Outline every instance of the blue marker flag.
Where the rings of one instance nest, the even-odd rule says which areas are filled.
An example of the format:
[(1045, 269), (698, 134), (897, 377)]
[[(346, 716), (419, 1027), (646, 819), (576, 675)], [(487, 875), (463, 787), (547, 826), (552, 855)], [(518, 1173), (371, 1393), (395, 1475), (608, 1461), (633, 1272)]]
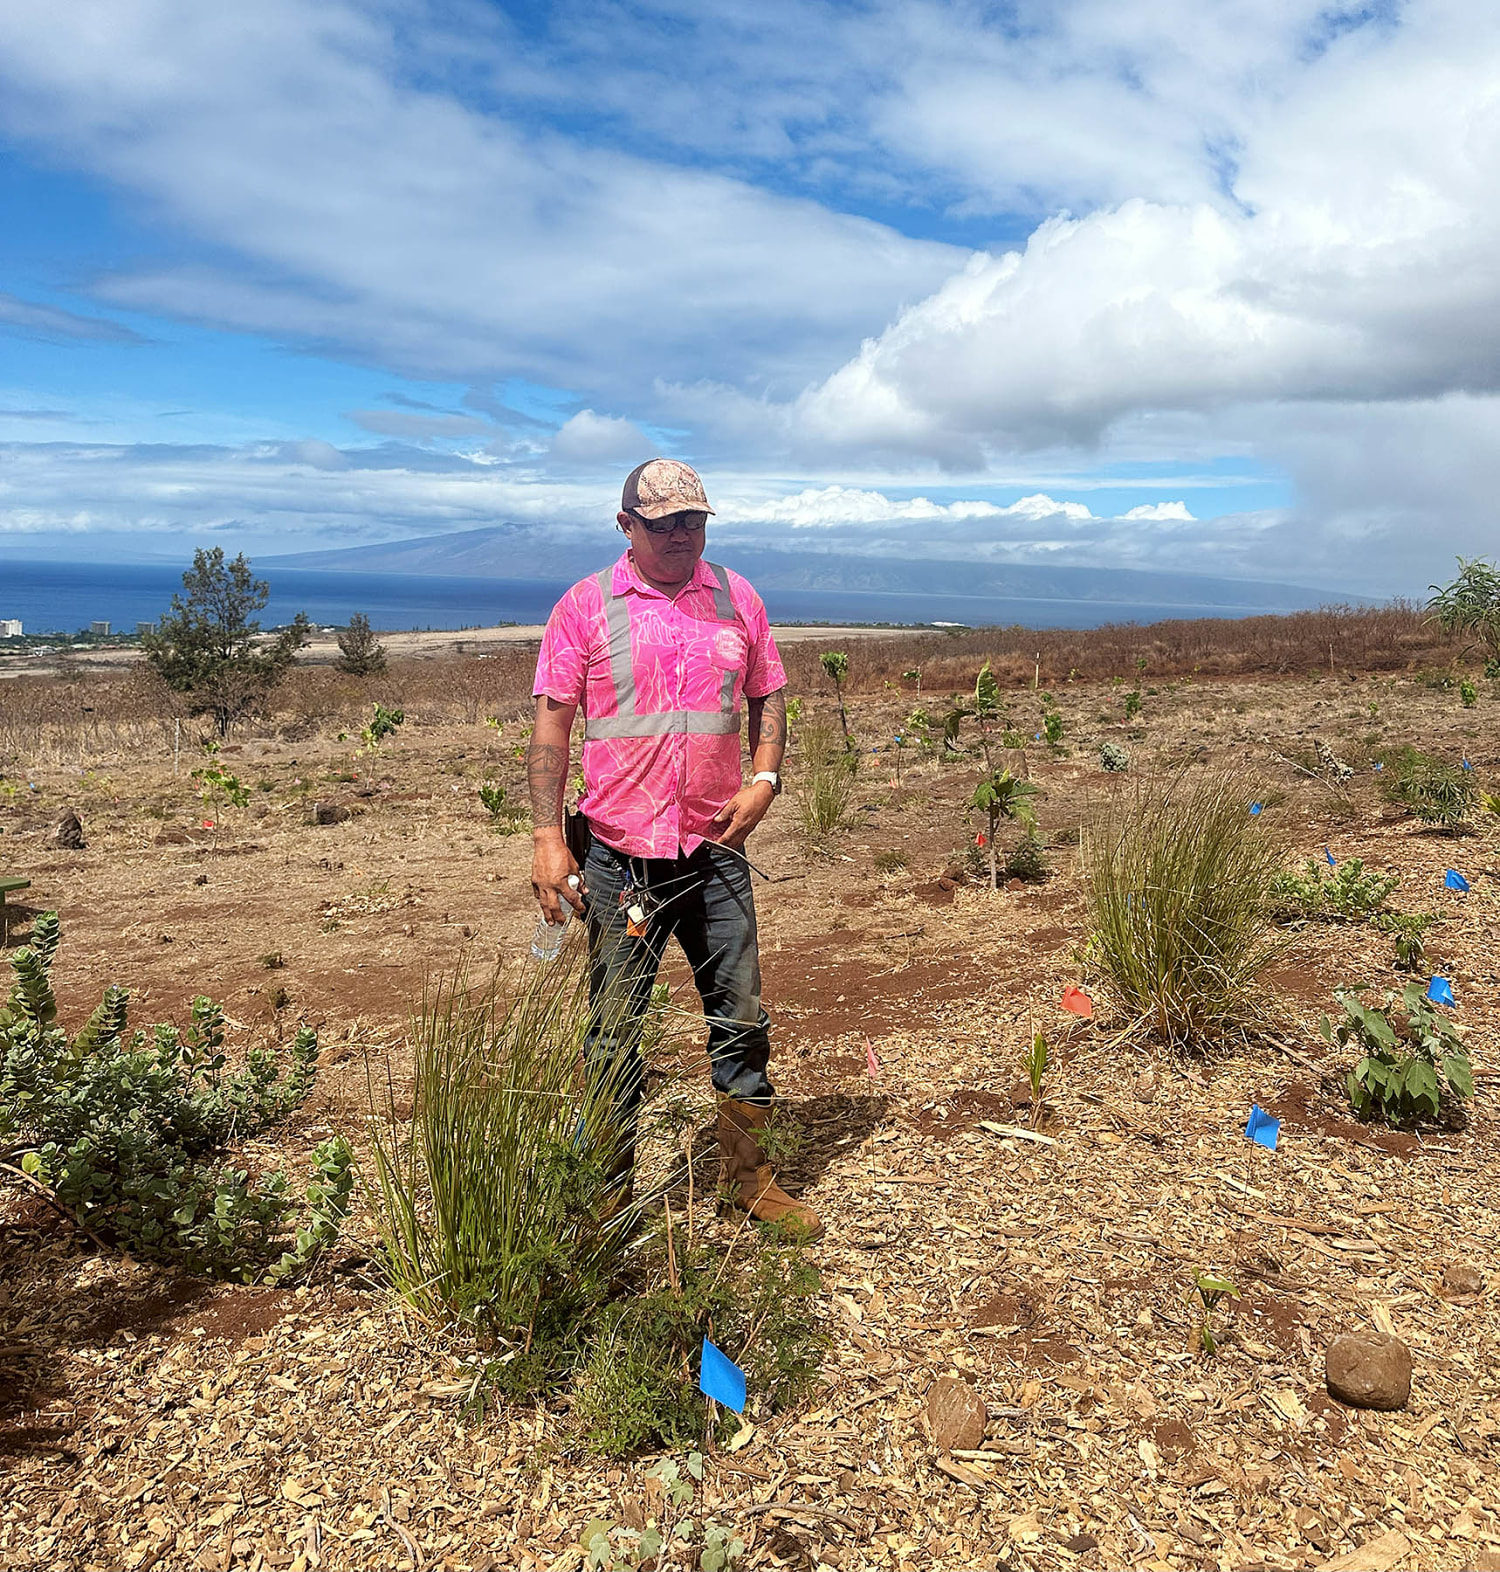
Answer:
[(1330, 867), (1336, 867), (1337, 863), (1329, 847), (1325, 845), (1325, 855), (1327, 862)]
[(1276, 1149), (1280, 1126), (1280, 1121), (1269, 1115), (1257, 1105), (1253, 1104), (1245, 1132), (1247, 1138), (1272, 1150)]
[(1473, 767), (1470, 761), (1466, 758), (1461, 760), (1462, 768), (1466, 771), (1471, 771)]
[(705, 1337), (702, 1348), (700, 1380), (700, 1389), (704, 1394), (742, 1415), (746, 1402), (746, 1378), (742, 1369)]
[(1467, 892), (1470, 888), (1470, 883), (1462, 874), (1455, 870), (1447, 869), (1445, 876), (1445, 886), (1450, 889)]
[(1383, 762), (1378, 761), (1373, 764), (1374, 771), (1379, 772), (1383, 771)]
[(1456, 1007), (1456, 1001), (1451, 984), (1448, 979), (1435, 975), (1430, 981), (1426, 996), (1433, 1003)]
[(1262, 804), (1258, 802), (1252, 802), (1249, 807), (1249, 812), (1251, 816), (1259, 816), (1262, 811)]

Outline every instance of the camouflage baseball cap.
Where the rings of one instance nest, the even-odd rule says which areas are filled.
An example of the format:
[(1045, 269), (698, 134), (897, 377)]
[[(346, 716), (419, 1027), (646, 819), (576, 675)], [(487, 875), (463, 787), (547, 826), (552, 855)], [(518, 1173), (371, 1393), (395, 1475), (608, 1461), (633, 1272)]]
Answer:
[(626, 479), (622, 495), (621, 510), (637, 513), (642, 518), (655, 520), (676, 512), (695, 511), (712, 514), (700, 477), (690, 466), (679, 461), (662, 458), (655, 458), (636, 467)]

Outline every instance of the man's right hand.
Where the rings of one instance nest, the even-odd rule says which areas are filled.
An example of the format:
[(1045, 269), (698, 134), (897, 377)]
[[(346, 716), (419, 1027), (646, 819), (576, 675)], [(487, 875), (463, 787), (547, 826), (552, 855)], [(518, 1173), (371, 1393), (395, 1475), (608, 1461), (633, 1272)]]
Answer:
[[(556, 924), (566, 920), (561, 902), (566, 901), (580, 917), (584, 914), (584, 899), (588, 888), (583, 884), (581, 871), (559, 832), (535, 835), (531, 885), (547, 922)], [(577, 887), (569, 887), (569, 876), (576, 876), (579, 880)]]

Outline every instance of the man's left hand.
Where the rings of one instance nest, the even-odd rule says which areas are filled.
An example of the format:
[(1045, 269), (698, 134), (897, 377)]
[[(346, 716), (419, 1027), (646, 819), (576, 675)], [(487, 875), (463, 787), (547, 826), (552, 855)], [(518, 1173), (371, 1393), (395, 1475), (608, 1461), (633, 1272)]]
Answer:
[(714, 818), (714, 823), (727, 826), (718, 837), (718, 843), (736, 849), (741, 847), (769, 809), (774, 797), (772, 786), (765, 781), (745, 786), (721, 808)]

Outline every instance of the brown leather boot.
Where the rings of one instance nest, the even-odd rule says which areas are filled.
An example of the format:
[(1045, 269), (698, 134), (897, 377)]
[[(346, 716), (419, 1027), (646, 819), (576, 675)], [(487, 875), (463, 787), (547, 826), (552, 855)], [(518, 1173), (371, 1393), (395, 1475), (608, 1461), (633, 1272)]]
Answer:
[(718, 1136), (720, 1156), (720, 1186), (731, 1192), (735, 1203), (758, 1220), (788, 1224), (809, 1243), (821, 1237), (826, 1230), (817, 1213), (805, 1203), (795, 1200), (780, 1188), (760, 1146), (759, 1134), (769, 1121), (770, 1108), (721, 1097), (718, 1101)]

